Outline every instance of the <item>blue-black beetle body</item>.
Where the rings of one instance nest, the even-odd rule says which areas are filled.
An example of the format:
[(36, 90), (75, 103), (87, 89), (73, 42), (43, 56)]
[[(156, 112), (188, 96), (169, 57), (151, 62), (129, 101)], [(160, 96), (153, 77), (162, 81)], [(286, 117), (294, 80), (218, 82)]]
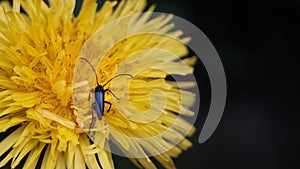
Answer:
[(95, 89), (94, 96), (95, 94), (95, 105), (94, 109), (96, 110), (98, 118), (98, 120), (101, 120), (103, 115), (104, 109), (104, 102), (105, 98), (104, 91), (103, 87), (100, 85), (98, 85)]

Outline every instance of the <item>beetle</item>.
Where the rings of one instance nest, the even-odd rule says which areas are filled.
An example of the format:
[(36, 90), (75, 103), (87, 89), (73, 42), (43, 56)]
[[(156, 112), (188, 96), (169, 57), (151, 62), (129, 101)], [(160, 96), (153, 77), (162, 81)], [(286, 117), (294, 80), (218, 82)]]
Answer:
[[(114, 79), (121, 76), (129, 76), (132, 78), (134, 77), (130, 74), (120, 74), (115, 76), (109, 80), (103, 85), (100, 85), (99, 83), (97, 74), (95, 69), (91, 63), (85, 58), (81, 58), (79, 59), (83, 60), (88, 63), (91, 67), (95, 74), (97, 85), (95, 88), (90, 90), (90, 93), (94, 93), (95, 102), (93, 103), (92, 104), (92, 110), (95, 110), (98, 118), (98, 120), (102, 120), (102, 118), (104, 114), (104, 104), (108, 104), (109, 105), (109, 109), (108, 107), (107, 112), (109, 112), (111, 108), (111, 103), (105, 100), (105, 93), (108, 92), (112, 94), (115, 98), (119, 100), (121, 98), (119, 98), (109, 89), (104, 89), (104, 87)], [(94, 114), (94, 111), (92, 111), (92, 121), (89, 127), (89, 132), (91, 128), (94, 127), (96, 120), (96, 118)], [(89, 93), (88, 101), (90, 101), (90, 95)]]

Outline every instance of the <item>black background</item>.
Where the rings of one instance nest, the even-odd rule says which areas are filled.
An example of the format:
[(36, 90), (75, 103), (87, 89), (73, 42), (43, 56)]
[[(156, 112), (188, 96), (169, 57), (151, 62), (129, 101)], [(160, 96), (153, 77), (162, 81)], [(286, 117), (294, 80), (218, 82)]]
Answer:
[[(188, 1), (176, 0), (168, 1), (152, 0), (149, 2), (157, 4), (157, 11), (161, 12), (172, 13), (185, 19), (198, 26), (208, 37), (214, 45), (219, 54), (223, 64), (227, 78), (228, 90), (227, 103), (223, 117), (217, 129), (211, 138), (203, 144), (198, 144), (197, 140), (207, 112), (207, 107), (201, 107), (196, 125), (199, 129), (192, 139), (194, 147), (181, 155), (175, 162), (179, 169), (185, 168), (218, 169), (228, 168), (241, 169), (269, 169), (300, 168), (299, 162), (297, 163), (299, 156), (297, 136), (297, 120), (299, 116), (295, 106), (298, 101), (295, 83), (299, 76), (295, 71), (297, 63), (299, 40), (299, 27), (300, 1), (294, 0), (258, 0), (251, 1), (229, 0), (219, 1), (215, 0), (195, 1)], [(199, 82), (201, 94), (207, 94), (207, 78), (199, 62), (195, 73)]]
[[(205, 69), (199, 61), (196, 66), (195, 74), (199, 83), (202, 100), (198, 119), (196, 125), (198, 130), (192, 139), (194, 146), (174, 160), (178, 169), (188, 168), (211, 169), (223, 169), (227, 168), (238, 169), (275, 169), (300, 168), (299, 162), (297, 163), (299, 156), (297, 136), (297, 120), (299, 116), (296, 107), (298, 100), (295, 83), (298, 76), (296, 72), (299, 41), (298, 41), (300, 1), (294, 0), (247, 0), (243, 1), (237, 0), (206, 0), (202, 1), (164, 0), (149, 0), (149, 4), (156, 4), (158, 12), (172, 13), (189, 21), (199, 27), (209, 38), (218, 52), (223, 63), (227, 78), (228, 90), (227, 104), (221, 121), (217, 129), (211, 138), (203, 144), (198, 143), (198, 137), (206, 117), (209, 100), (209, 84)], [(133, 164), (125, 158), (113, 155), (116, 169), (135, 168)]]

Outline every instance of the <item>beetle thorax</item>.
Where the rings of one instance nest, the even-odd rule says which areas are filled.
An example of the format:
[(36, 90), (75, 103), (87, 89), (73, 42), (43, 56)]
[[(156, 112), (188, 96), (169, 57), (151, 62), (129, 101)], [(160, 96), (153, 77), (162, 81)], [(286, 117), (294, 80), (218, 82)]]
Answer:
[(103, 86), (99, 85), (95, 88), (95, 91), (104, 91)]

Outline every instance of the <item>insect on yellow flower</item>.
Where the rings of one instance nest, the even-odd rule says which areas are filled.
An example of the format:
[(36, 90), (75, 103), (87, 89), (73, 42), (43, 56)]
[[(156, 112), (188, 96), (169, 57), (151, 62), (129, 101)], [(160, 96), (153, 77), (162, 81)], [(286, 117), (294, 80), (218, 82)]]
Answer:
[[(41, 0), (13, 0), (12, 7), (8, 1), (1, 1), (0, 6), (0, 132), (7, 132), (12, 126), (16, 128), (3, 139), (1, 135), (0, 150), (0, 167), (10, 164), (13, 169), (20, 164), (21, 160), (26, 159), (23, 168), (36, 168), (40, 155), (45, 150), (40, 168), (100, 168), (109, 169), (114, 167), (111, 153), (116, 153), (112, 149), (113, 144), (139, 168), (157, 168), (148, 156), (152, 156), (166, 168), (175, 168), (172, 158), (177, 156), (193, 144), (185, 138), (185, 134), (191, 136), (196, 129), (178, 115), (184, 115), (191, 116), (195, 114), (188, 108), (194, 104), (195, 94), (189, 91), (181, 90), (179, 86), (186, 88), (194, 86), (194, 82), (183, 82), (179, 83), (165, 79), (169, 75), (188, 75), (192, 73), (192, 66), (196, 61), (195, 57), (183, 59), (181, 64), (177, 59), (187, 55), (188, 50), (185, 44), (190, 38), (180, 38), (182, 31), (169, 31), (174, 27), (169, 22), (173, 16), (163, 16), (150, 19), (146, 14), (127, 19), (126, 16), (143, 12), (146, 5), (146, 0), (106, 1), (98, 12), (96, 0), (84, 0), (78, 16), (73, 15), (76, 0), (49, 0), (50, 6)], [(91, 126), (93, 109), (91, 105), (94, 98), (89, 99), (90, 89), (95, 87), (95, 75), (90, 66), (95, 66), (99, 84), (104, 84), (114, 77), (121, 74), (129, 74), (133, 77), (116, 78), (106, 86), (117, 96), (122, 99), (116, 99), (110, 94), (105, 95), (105, 100), (112, 103), (110, 111), (103, 111), (103, 118)], [(126, 17), (122, 22), (118, 22), (119, 26), (101, 30), (108, 24), (122, 17)], [(134, 27), (132, 36), (126, 37), (128, 32), (124, 31), (126, 27)], [(92, 64), (80, 61), (81, 56)], [(152, 12), (155, 6), (151, 6), (146, 12)], [(154, 34), (148, 34), (144, 32), (157, 32)], [(21, 6), (26, 13), (20, 12)], [(165, 100), (160, 99), (161, 95), (165, 96)], [(161, 92), (153, 92), (156, 88)], [(106, 49), (109, 43), (111, 48)]]

